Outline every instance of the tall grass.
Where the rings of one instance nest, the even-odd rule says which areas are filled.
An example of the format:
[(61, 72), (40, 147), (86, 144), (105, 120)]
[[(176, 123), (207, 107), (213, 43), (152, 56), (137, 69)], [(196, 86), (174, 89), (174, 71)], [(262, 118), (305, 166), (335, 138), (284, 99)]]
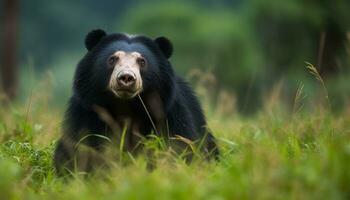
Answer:
[[(209, 126), (218, 140), (221, 152), (220, 162), (208, 162), (198, 159), (188, 164), (178, 155), (163, 146), (160, 137), (149, 138), (145, 143), (146, 147), (152, 149), (156, 166), (152, 171), (147, 170), (148, 157), (144, 155), (136, 156), (123, 152), (121, 159), (110, 159), (111, 168), (97, 171), (88, 177), (77, 175), (68, 181), (56, 176), (53, 169), (52, 158), (55, 141), (59, 138), (63, 109), (51, 107), (47, 98), (41, 97), (34, 88), (32, 96), (24, 103), (16, 103), (0, 109), (0, 199), (350, 199), (350, 118), (347, 112), (335, 115), (330, 112), (327, 104), (312, 111), (303, 109), (303, 102), (306, 95), (302, 84), (296, 89), (293, 106), (293, 113), (279, 108), (279, 85), (270, 95), (263, 110), (251, 118), (241, 117), (235, 110), (233, 105), (230, 112), (221, 107), (223, 103), (235, 102), (234, 96), (224, 91), (218, 97), (214, 106), (208, 97), (205, 85), (199, 84), (196, 88), (200, 96), (206, 112)], [(118, 150), (123, 151), (123, 142), (114, 145), (111, 139), (111, 146)], [(316, 76), (316, 74), (310, 64), (309, 70)]]
[(307, 66), (306, 67), (312, 75), (314, 75), (315, 78), (320, 82), (323, 89), (324, 95), (330, 109), (331, 105), (329, 98), (328, 91), (327, 89), (324, 81), (317, 69), (313, 64), (306, 62)]

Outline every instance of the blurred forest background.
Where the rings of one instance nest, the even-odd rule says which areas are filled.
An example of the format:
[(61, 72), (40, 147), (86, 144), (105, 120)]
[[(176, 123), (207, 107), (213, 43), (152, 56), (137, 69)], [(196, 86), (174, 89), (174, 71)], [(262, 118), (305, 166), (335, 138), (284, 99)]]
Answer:
[[(143, 34), (153, 37), (162, 35), (167, 37), (174, 43), (174, 54), (171, 60), (176, 71), (194, 83), (203, 82), (210, 90), (213, 97), (220, 96), (220, 91), (225, 91), (236, 100), (238, 110), (243, 113), (252, 113), (260, 108), (265, 98), (278, 87), (287, 107), (292, 107), (293, 99), (298, 88), (303, 88), (306, 94), (306, 105), (312, 105), (324, 95), (319, 82), (306, 69), (306, 62), (312, 63), (320, 73), (325, 82), (330, 98), (332, 109), (338, 111), (349, 106), (350, 81), (350, 0), (344, 0), (267, 0), (263, 1), (259, 0), (227, 0), (169, 1), (153, 0), (149, 1), (133, 0), (126, 1), (116, 0), (97, 1), (93, 0), (59, 1), (21, 0), (4, 0), (0, 2), (1, 70), (1, 82), (4, 90), (11, 99), (26, 99), (39, 80), (49, 78), (54, 91), (52, 101), (59, 106), (66, 102), (71, 91), (72, 79), (75, 67), (86, 51), (83, 44), (86, 35), (91, 29), (102, 28), (109, 32), (125, 32), (133, 34)], [(44, 89), (41, 93), (50, 93)]]

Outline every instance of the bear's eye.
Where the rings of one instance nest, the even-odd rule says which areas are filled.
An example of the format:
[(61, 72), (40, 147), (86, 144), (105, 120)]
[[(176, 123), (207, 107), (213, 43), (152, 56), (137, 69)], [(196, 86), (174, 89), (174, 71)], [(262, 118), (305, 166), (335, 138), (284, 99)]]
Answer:
[(107, 61), (108, 65), (113, 66), (118, 62), (119, 58), (119, 57), (115, 55), (111, 55), (113, 56), (109, 57)]
[(142, 68), (146, 66), (146, 60), (144, 58), (138, 57), (140, 58), (136, 58), (138, 59), (136, 60), (140, 67)]

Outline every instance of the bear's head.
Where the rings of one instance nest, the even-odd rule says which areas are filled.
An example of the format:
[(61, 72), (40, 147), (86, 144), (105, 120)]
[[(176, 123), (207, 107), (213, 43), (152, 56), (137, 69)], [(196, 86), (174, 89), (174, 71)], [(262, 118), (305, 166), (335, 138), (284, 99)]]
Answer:
[(168, 60), (171, 56), (173, 50), (171, 42), (166, 37), (159, 37), (154, 39), (144, 36), (131, 36), (120, 33), (108, 34), (104, 31), (100, 29), (91, 31), (86, 37), (85, 44), (88, 51), (79, 64), (75, 76), (74, 89), (80, 98), (97, 99), (105, 94), (121, 100), (131, 100), (136, 96), (146, 91), (155, 90), (161, 93), (160, 96), (166, 97), (171, 89), (173, 78), (173, 70)]

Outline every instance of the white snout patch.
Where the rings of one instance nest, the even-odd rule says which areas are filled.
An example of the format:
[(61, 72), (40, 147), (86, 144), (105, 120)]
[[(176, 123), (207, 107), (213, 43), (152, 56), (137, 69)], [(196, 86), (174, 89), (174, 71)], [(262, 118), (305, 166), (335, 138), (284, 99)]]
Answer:
[[(118, 51), (113, 54), (113, 55), (117, 57), (117, 62), (116, 62), (111, 75), (108, 87), (109, 91), (110, 90), (117, 96), (121, 98), (132, 98), (134, 97), (142, 91), (142, 80), (140, 72), (140, 67), (137, 61), (138, 57), (139, 58), (143, 56), (139, 53), (137, 52), (130, 52)], [(135, 78), (135, 82), (132, 86), (132, 87), (126, 89), (121, 87), (118, 83), (118, 77), (126, 73), (133, 74), (134, 78)]]

